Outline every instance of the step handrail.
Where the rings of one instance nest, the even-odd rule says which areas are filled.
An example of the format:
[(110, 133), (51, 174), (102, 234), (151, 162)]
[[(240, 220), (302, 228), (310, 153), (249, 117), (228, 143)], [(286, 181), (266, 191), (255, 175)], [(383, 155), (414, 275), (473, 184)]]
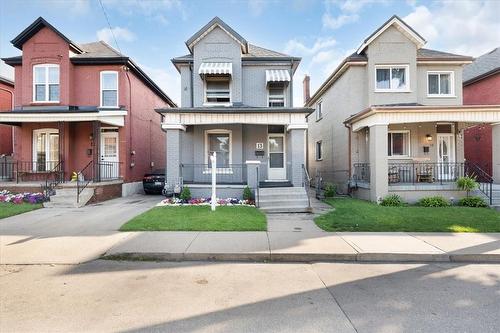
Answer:
[(303, 186), (306, 192), (306, 194), (308, 201), (308, 208), (311, 208), (311, 202), (309, 192), (310, 187), (311, 183), (311, 179), (309, 175), (308, 171), (304, 164), (302, 164), (303, 174)]
[[(77, 172), (77, 204), (79, 203), (80, 199), (80, 195), (83, 191), (89, 184), (92, 180), (93, 179), (93, 175), (92, 175), (86, 179), (85, 180), (84, 173), (84, 172), (88, 170), (90, 167), (91, 174), (93, 170), (93, 161), (91, 160), (81, 171)], [(80, 180), (81, 177), (84, 180)]]
[[(467, 172), (466, 173), (470, 176), (475, 177), (479, 185), (478, 188), (488, 199), (490, 207), (493, 203), (493, 184), (494, 180), (492, 176), (481, 168), (480, 166), (475, 163), (470, 161), (466, 161), (465, 164), (467, 168)], [(469, 168), (473, 169), (470, 175), (469, 173)]]

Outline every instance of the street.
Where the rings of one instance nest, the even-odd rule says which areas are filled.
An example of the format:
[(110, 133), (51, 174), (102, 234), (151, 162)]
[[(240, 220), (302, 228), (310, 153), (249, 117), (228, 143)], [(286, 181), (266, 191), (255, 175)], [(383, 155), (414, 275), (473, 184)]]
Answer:
[(500, 265), (439, 264), (324, 263), (312, 264), (221, 263), (197, 262), (133, 262), (98, 260), (78, 265), (2, 265), (0, 272), (0, 324), (2, 332), (24, 331), (79, 332), (131, 332), (146, 331), (179, 332), (440, 332), (496, 332), (500, 326)]

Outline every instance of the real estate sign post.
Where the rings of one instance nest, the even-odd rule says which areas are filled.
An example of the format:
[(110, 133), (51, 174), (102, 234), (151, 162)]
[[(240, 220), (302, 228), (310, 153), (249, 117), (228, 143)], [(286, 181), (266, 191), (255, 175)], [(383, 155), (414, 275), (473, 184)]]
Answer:
[(210, 156), (211, 164), (212, 184), (211, 204), (211, 210), (215, 212), (216, 202), (216, 151), (215, 153), (214, 151), (212, 156)]

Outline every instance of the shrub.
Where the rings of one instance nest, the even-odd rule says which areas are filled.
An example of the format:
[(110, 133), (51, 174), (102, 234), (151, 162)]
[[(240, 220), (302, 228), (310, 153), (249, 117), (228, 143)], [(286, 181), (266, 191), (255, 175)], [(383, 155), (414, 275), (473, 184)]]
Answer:
[(460, 199), (458, 203), (459, 206), (474, 207), (486, 207), (488, 206), (486, 202), (480, 197), (476, 197), (474, 196), (472, 197), (468, 197)]
[(253, 199), (253, 195), (252, 192), (248, 186), (246, 186), (243, 191), (243, 196), (242, 194), (243, 199), (249, 201)]
[(330, 183), (326, 183), (325, 185), (324, 192), (324, 196), (328, 198), (334, 197), (336, 193), (336, 186)]
[(467, 195), (467, 197), (469, 197), (470, 191), (475, 190), (479, 185), (475, 177), (469, 176), (465, 176), (459, 178), (456, 183), (458, 188), (464, 191), (466, 191)]
[(402, 198), (402, 197), (396, 194), (391, 194), (393, 195), (388, 195), (382, 199), (380, 205), (385, 206), (399, 207), (405, 205), (405, 203)]
[(190, 190), (188, 186), (184, 186), (179, 196), (181, 200), (186, 201), (190, 200), (191, 198), (191, 194)]
[(425, 207), (445, 207), (450, 206), (450, 202), (448, 200), (441, 196), (434, 196), (432, 197), (426, 197), (422, 198), (419, 202), (419, 205)]

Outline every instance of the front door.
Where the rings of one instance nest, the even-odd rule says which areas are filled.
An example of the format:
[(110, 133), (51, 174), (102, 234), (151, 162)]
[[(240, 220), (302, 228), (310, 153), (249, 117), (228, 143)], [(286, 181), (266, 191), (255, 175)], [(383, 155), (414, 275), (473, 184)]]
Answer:
[(285, 134), (269, 134), (268, 137), (268, 179), (271, 180), (286, 180), (286, 167)]
[(437, 133), (437, 144), (438, 174), (438, 178), (442, 180), (449, 180), (454, 179), (455, 175), (455, 148), (454, 135), (449, 133), (443, 134)]
[(38, 172), (52, 171), (58, 164), (59, 162), (59, 133), (57, 129), (42, 129), (38, 130), (33, 130), (33, 171)]
[(107, 132), (101, 132), (100, 163), (100, 176), (101, 180), (106, 180), (115, 179), (119, 178), (119, 168), (118, 131), (111, 131)]

